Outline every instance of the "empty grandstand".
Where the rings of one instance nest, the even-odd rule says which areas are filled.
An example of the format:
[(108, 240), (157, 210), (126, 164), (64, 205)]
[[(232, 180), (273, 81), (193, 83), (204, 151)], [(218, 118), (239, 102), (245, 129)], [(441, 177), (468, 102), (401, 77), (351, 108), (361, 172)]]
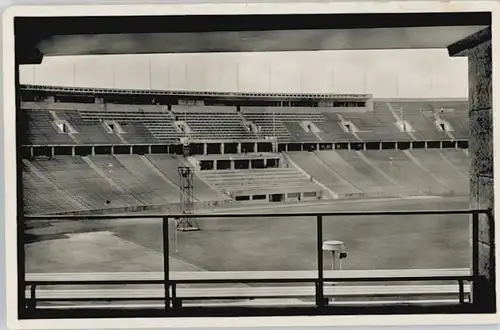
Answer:
[[(324, 95), (240, 94), (140, 91), (142, 98), (144, 104), (126, 103), (119, 93), (126, 92), (133, 95), (139, 91), (123, 91), (36, 86), (23, 86), (22, 90), (22, 109), (27, 125), (23, 143), (25, 168), (26, 212), (43, 214), (73, 212), (128, 211), (178, 208), (180, 202), (181, 190), (177, 167), (189, 165), (194, 167), (194, 203), (201, 208), (210, 208), (230, 204), (255, 203), (294, 203), (333, 199), (384, 197), (463, 195), (468, 194), (467, 119), (466, 104), (463, 100), (376, 100), (367, 95)], [(189, 156), (184, 154), (184, 145), (189, 145)]]

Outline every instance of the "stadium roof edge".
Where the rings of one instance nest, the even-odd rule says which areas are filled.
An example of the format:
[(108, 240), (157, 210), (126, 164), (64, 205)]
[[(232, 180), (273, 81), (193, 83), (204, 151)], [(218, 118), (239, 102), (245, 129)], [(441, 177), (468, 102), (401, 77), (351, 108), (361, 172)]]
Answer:
[(372, 98), (372, 94), (337, 94), (315, 93), (254, 93), (232, 92), (216, 92), (200, 91), (152, 90), (130, 89), (99, 88), (81, 87), (74, 87), (22, 84), (21, 91), (45, 91), (51, 93), (91, 94), (96, 95), (103, 94), (146, 95), (153, 96), (155, 95), (168, 96), (207, 97), (233, 99), (257, 98), (264, 99), (283, 99), (290, 100), (295, 98), (303, 100), (308, 99), (321, 99), (344, 100), (367, 100)]

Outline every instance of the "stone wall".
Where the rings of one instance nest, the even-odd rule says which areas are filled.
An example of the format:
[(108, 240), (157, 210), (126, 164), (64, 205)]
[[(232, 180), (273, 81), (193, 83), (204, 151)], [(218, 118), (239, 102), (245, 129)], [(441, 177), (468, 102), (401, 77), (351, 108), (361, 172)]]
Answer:
[[(479, 43), (472, 43), (469, 49), (463, 51), (460, 55), (468, 56), (469, 70), (469, 108), (470, 136), (469, 140), (470, 166), (470, 208), (475, 209), (493, 209), (494, 204), (493, 153), (493, 119), (492, 96), (492, 43), (490, 38)], [(493, 218), (493, 210), (491, 216), (479, 215), (479, 242), (476, 242), (478, 252), (477, 269), (478, 275), (483, 276), (485, 280), (476, 284), (474, 288), (474, 296), (481, 297), (475, 301), (481, 309), (485, 308), (491, 311), (495, 304), (495, 282), (494, 277), (495, 271)]]

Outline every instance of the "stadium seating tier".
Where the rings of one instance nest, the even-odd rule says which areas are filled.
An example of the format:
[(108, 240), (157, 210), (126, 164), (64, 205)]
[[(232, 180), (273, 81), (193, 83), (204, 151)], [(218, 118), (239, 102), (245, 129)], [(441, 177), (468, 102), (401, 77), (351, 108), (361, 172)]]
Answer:
[[(24, 144), (117, 144), (156, 143), (176, 141), (185, 136), (197, 140), (253, 140), (276, 136), (280, 142), (323, 142), (390, 141), (432, 140), (453, 139), (466, 139), (468, 134), (467, 104), (463, 102), (387, 101), (375, 101), (373, 111), (362, 111), (355, 109), (281, 107), (277, 108), (259, 107), (241, 107), (240, 113), (233, 107), (201, 106), (172, 106), (171, 110), (166, 107), (123, 105), (96, 106), (94, 111), (91, 106), (80, 107), (76, 104), (53, 104), (53, 110), (45, 103), (36, 109), (24, 108), (27, 125), (27, 135), (24, 139)], [(66, 120), (77, 132), (69, 133), (60, 133), (53, 122), (57, 119)], [(106, 128), (104, 122), (115, 121), (122, 129), (111, 132)], [(435, 120), (446, 121), (450, 129), (448, 132), (442, 130)], [(347, 130), (342, 123), (354, 126)]]
[[(187, 135), (179, 127), (186, 123), (190, 138), (204, 140), (252, 140), (276, 135), (279, 142), (323, 142), (394, 141), (464, 139), (468, 137), (467, 103), (461, 102), (417, 102), (375, 101), (374, 111), (363, 111), (344, 108), (333, 111), (326, 108), (292, 108), (241, 107), (240, 111), (229, 107), (173, 107), (120, 105), (56, 104), (52, 107), (46, 103), (38, 107), (25, 108), (22, 113), (26, 132), (21, 143), (30, 145), (127, 144), (169, 143)], [(368, 196), (392, 196), (462, 194), (468, 194), (468, 156), (465, 150), (423, 150), (416, 149), (404, 151), (394, 150), (290, 152), (285, 154), (290, 163), (288, 168), (196, 172), (194, 179), (196, 203), (226, 202), (236, 195), (247, 193), (301, 191), (325, 191), (333, 197), (344, 198)], [(180, 202), (180, 182), (177, 167), (190, 164), (187, 159), (161, 154), (141, 155), (56, 156), (50, 159), (38, 158), (24, 161), (24, 199), (27, 213), (50, 213), (164, 205), (173, 206)], [(56, 121), (66, 121), (74, 131), (62, 133), (58, 128)], [(437, 119), (445, 121), (453, 128), (448, 132), (440, 130)], [(412, 129), (406, 131), (398, 125), (406, 121)], [(118, 125), (110, 132), (109, 123)], [(346, 129), (345, 123), (354, 125), (352, 129)]]

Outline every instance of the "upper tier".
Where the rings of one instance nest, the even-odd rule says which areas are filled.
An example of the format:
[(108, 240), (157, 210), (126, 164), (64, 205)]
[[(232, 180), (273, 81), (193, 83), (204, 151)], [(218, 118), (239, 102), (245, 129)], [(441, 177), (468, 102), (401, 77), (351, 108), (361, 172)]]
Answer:
[(185, 136), (197, 141), (210, 140), (240, 141), (260, 140), (275, 137), (281, 142), (328, 142), (454, 140), (468, 138), (468, 106), (466, 101), (414, 101), (373, 101), (373, 111), (353, 107), (285, 107), (243, 106), (169, 105), (98, 104), (92, 103), (38, 102), (23, 102), (21, 107), (26, 129), (22, 143), (28, 145), (61, 144), (65, 145), (84, 144), (149, 144), (174, 142)]

